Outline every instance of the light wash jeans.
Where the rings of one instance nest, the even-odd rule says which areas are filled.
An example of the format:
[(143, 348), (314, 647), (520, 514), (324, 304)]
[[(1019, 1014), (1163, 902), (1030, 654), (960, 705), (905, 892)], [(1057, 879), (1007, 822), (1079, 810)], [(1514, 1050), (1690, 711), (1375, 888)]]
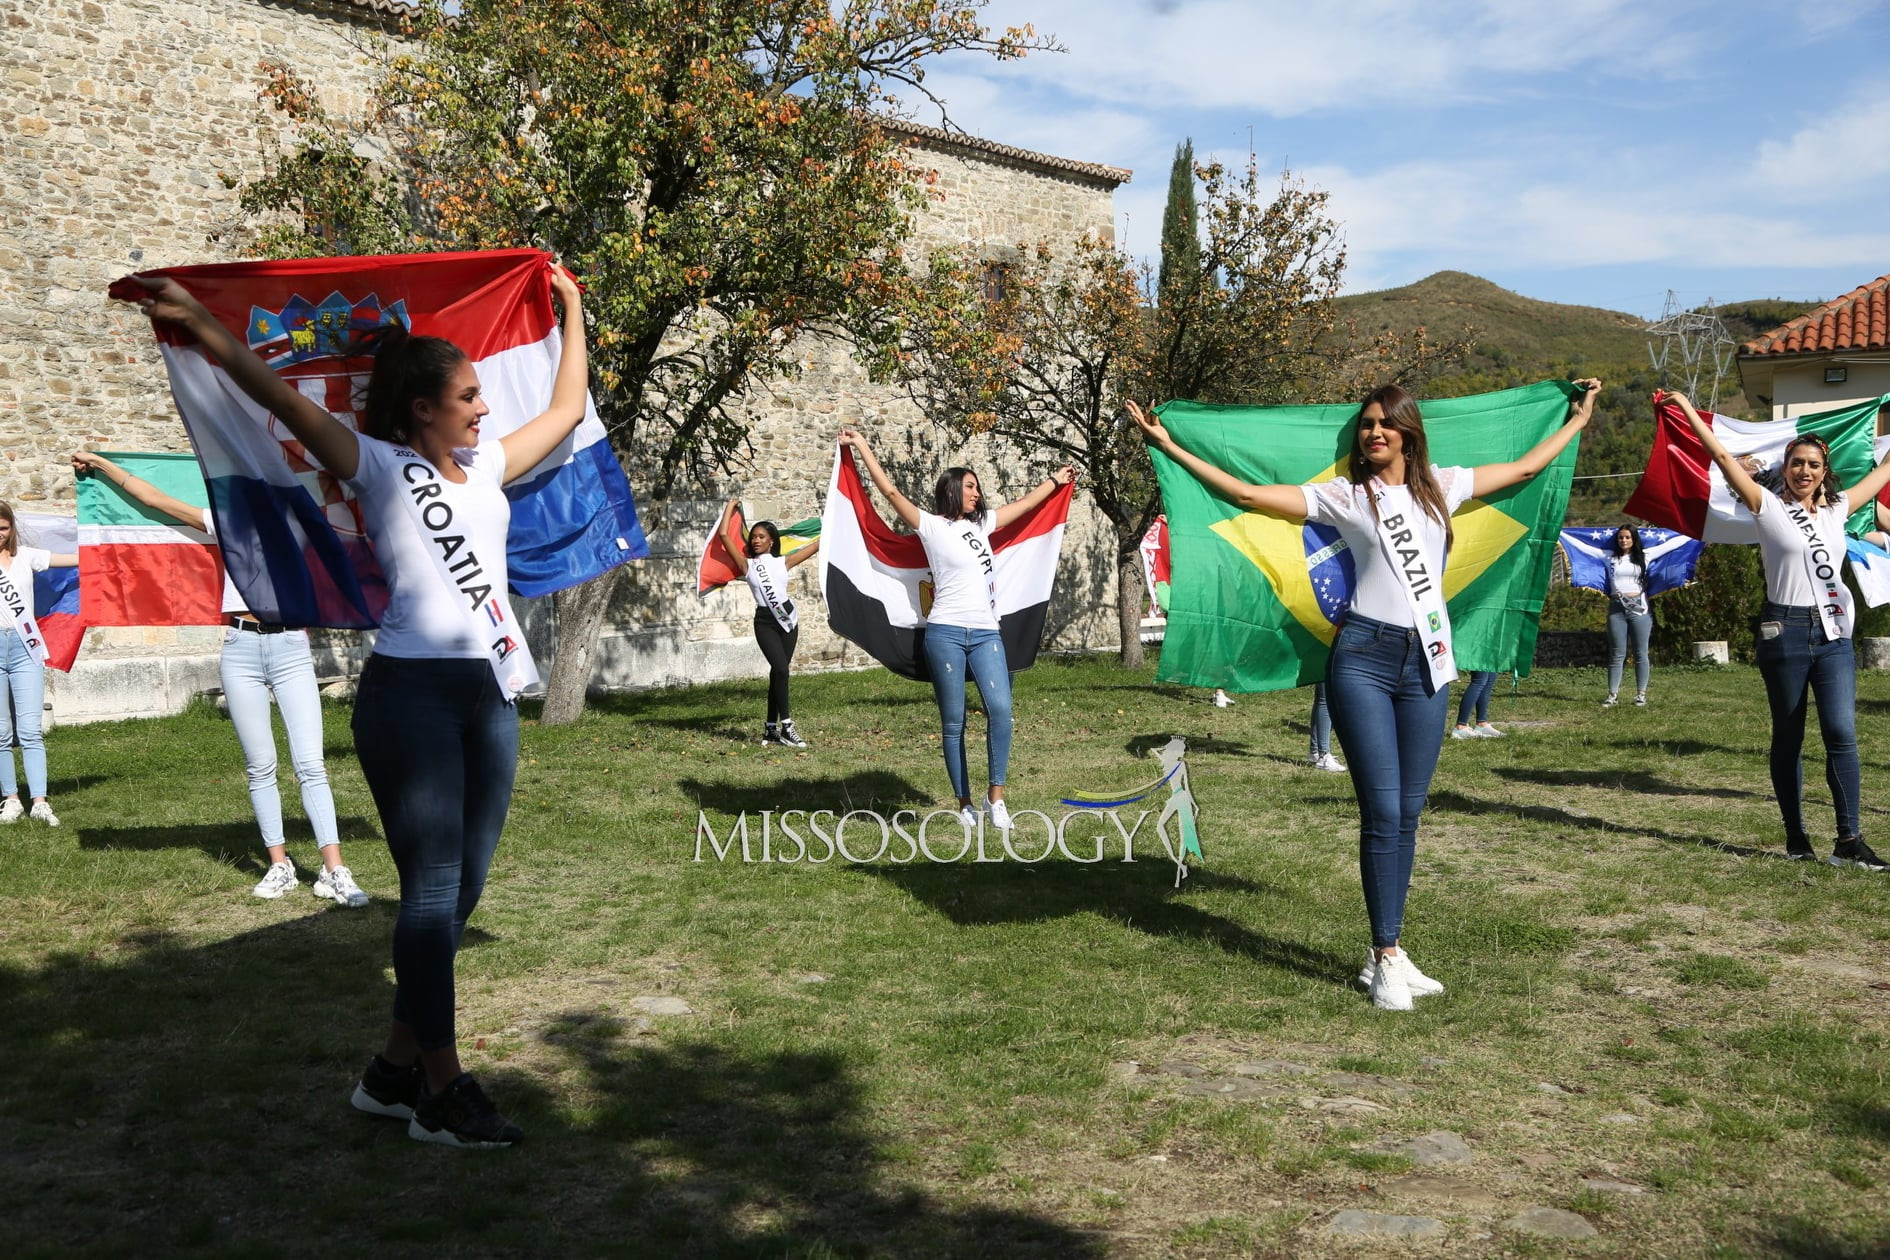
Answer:
[(987, 747), (989, 782), (993, 787), (1005, 784), (1013, 728), (1011, 679), (1002, 640), (997, 630), (930, 624), (925, 629), (922, 642), (941, 718), (943, 752), (954, 794), (961, 799), (971, 798), (964, 738), (967, 681), (976, 683), (987, 717)]
[(226, 702), (244, 755), (249, 794), (265, 848), (284, 844), (283, 814), (277, 786), (277, 747), (270, 712), (271, 694), (282, 716), (304, 807), (319, 847), (338, 844), (336, 813), (323, 758), (323, 720), (307, 632), (296, 629), (267, 635), (231, 628), (225, 632), (220, 671)]
[(1430, 675), (1418, 631), (1351, 613), (1338, 634), (1329, 662), (1328, 691), (1333, 723), (1346, 756), (1360, 812), (1359, 864), (1374, 948), (1398, 944), (1414, 862), (1416, 831), (1441, 749), (1449, 697), (1448, 686), (1430, 692)]
[[(10, 629), (1, 631), (0, 668), (5, 673), (7, 697), (0, 697), (0, 761), (0, 795), (15, 796), (19, 790), (12, 748), (17, 737), (31, 798), (45, 797), (47, 789), (47, 768), (42, 729), (46, 669), (28, 650), (18, 634)], [(11, 699), (11, 713), (4, 701)]]
[(1310, 716), (1310, 750), (1313, 755), (1325, 755), (1329, 753), (1332, 727), (1325, 682), (1320, 682), (1313, 685), (1314, 694)]
[(1631, 638), (1634, 657), (1637, 695), (1647, 691), (1650, 674), (1649, 646), (1653, 622), (1651, 611), (1638, 614), (1629, 613), (1618, 601), (1611, 599), (1606, 622), (1610, 646), (1608, 670), (1608, 694), (1612, 696), (1618, 693)]

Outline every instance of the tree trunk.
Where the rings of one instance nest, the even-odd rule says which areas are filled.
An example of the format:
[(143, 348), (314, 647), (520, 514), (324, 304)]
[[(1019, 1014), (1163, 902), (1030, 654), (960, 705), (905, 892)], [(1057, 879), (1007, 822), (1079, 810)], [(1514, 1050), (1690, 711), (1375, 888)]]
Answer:
[(620, 565), (593, 579), (555, 593), (553, 601), (557, 625), (557, 645), (555, 659), (540, 720), (543, 725), (563, 725), (574, 721), (583, 713), (596, 649), (613, 592), (625, 568)]
[(1145, 586), (1142, 562), (1139, 552), (1132, 550), (1125, 557), (1119, 553), (1117, 569), (1118, 587), (1118, 615), (1120, 635), (1119, 663), (1126, 668), (1138, 668), (1143, 664), (1144, 654), (1140, 634), (1142, 615), (1142, 596)]

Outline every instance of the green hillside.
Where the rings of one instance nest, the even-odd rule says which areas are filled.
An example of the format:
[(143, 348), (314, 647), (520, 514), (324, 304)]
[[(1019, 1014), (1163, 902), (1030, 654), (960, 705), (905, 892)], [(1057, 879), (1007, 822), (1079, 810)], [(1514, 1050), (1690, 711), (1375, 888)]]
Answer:
[(1388, 329), (1404, 333), (1422, 324), (1439, 340), (1462, 336), (1472, 329), (1477, 348), (1465, 366), (1469, 371), (1579, 362), (1622, 365), (1647, 362), (1645, 321), (1625, 313), (1537, 300), (1506, 290), (1482, 278), (1456, 271), (1443, 271), (1404, 287), (1341, 297), (1336, 303), (1341, 322), (1355, 321), (1361, 335)]

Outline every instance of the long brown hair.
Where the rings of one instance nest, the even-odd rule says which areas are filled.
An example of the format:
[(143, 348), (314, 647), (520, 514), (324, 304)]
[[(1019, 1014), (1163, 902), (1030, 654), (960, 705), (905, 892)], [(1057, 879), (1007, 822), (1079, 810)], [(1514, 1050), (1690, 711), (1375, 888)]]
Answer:
[(1777, 492), (1782, 500), (1790, 502), (1788, 486), (1785, 477), (1786, 471), (1793, 450), (1800, 446), (1812, 446), (1819, 452), (1824, 462), (1824, 477), (1813, 496), (1813, 508), (1834, 504), (1842, 489), (1832, 467), (1829, 448), (1825, 440), (1816, 434), (1805, 434), (1794, 439), (1786, 446), (1780, 460)]
[(4, 548), (5, 554), (11, 557), (17, 555), (20, 544), (19, 527), (14, 511), (9, 503), (0, 500), (0, 519), (4, 519), (9, 527), (8, 536)]
[[(1454, 544), (1454, 532), (1446, 499), (1433, 473), (1428, 451), (1428, 444), (1418, 404), (1410, 393), (1396, 384), (1387, 384), (1372, 391), (1361, 403), (1355, 424), (1362, 427), (1364, 411), (1376, 402), (1384, 414), (1383, 425), (1402, 436), (1406, 483), (1418, 507), (1446, 529), (1446, 551)], [(1348, 466), (1348, 476), (1353, 485), (1367, 488), (1367, 498), (1375, 525), (1379, 521), (1377, 501), (1368, 489), (1375, 472), (1364, 456), (1356, 431)]]

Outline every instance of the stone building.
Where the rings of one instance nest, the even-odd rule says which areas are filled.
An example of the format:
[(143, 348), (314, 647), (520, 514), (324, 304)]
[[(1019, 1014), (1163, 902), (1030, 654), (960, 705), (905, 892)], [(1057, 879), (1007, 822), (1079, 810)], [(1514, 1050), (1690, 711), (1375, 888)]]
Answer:
[[(79, 445), (112, 450), (184, 450), (185, 443), (148, 330), (134, 312), (104, 297), (109, 281), (135, 269), (216, 261), (228, 255), (209, 237), (237, 217), (236, 197), (226, 182), (255, 175), (279, 138), (277, 118), (257, 98), (259, 63), (280, 57), (318, 85), (330, 112), (350, 113), (364, 102), (374, 69), (373, 45), (390, 37), (402, 6), (391, 0), (0, 0), (0, 226), (0, 496), (26, 510), (70, 513), (74, 489), (66, 454)], [(608, 688), (765, 673), (747, 629), (753, 604), (744, 589), (696, 599), (693, 566), (717, 500), (639, 501), (653, 553), (622, 582), (593, 682)], [(841, 347), (808, 339), (802, 375), (748, 399), (755, 459), (738, 486), (757, 511), (794, 520), (818, 511), (837, 425), (858, 423), (915, 486), (955, 455), (903, 395), (872, 383)], [(938, 174), (939, 197), (917, 226), (918, 246), (986, 240), (995, 246), (1113, 231), (1112, 192), (1130, 173), (913, 125), (902, 127)], [(93, 629), (72, 677), (52, 676), (55, 713), (65, 721), (171, 711), (216, 684), (217, 628)], [(1102, 531), (1078, 498), (1051, 623), (1057, 647), (1112, 646), (1114, 579)], [(863, 666), (865, 655), (830, 636), (817, 616), (804, 634), (797, 664), (806, 668)], [(345, 677), (366, 650), (358, 635), (325, 634), (319, 667), (331, 679)], [(997, 466), (974, 451), (1001, 495), (1048, 467)], [(534, 639), (551, 646), (549, 606), (525, 610)], [(814, 595), (814, 565), (796, 575), (801, 598)]]

